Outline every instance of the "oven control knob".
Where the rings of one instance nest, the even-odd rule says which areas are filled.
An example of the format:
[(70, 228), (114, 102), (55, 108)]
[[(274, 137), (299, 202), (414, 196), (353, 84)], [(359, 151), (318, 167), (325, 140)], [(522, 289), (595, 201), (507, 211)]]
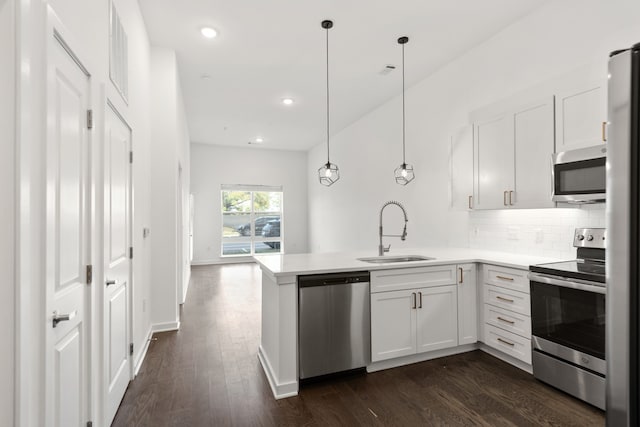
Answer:
[(587, 237), (587, 241), (593, 241), (594, 239), (595, 238), (591, 235), (588, 235)]
[(583, 241), (585, 238), (585, 236), (583, 235), (578, 235), (577, 238), (579, 241)]

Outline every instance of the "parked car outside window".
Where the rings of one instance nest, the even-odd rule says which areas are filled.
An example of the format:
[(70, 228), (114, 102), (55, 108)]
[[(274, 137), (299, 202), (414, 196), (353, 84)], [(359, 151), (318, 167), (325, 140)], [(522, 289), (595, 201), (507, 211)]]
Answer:
[[(272, 220), (266, 223), (262, 229), (262, 235), (264, 238), (275, 237), (280, 237), (280, 219), (275, 219), (277, 220)], [(272, 248), (279, 249), (280, 247), (280, 242), (266, 242), (264, 243)]]
[[(264, 226), (270, 221), (278, 219), (278, 216), (265, 216), (256, 218), (255, 222), (256, 232), (256, 236), (261, 234)], [(251, 236), (251, 223), (247, 223), (236, 227), (236, 230), (243, 236)]]

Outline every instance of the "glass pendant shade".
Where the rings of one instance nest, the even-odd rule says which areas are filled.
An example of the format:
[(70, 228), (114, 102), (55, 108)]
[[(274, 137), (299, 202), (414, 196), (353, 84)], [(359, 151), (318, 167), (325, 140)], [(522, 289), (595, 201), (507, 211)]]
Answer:
[(413, 166), (409, 164), (403, 163), (395, 169), (394, 174), (396, 183), (402, 185), (406, 185), (410, 182), (414, 180), (415, 176)]
[(328, 162), (318, 169), (318, 173), (319, 181), (322, 185), (329, 186), (336, 182), (340, 177), (338, 165)]

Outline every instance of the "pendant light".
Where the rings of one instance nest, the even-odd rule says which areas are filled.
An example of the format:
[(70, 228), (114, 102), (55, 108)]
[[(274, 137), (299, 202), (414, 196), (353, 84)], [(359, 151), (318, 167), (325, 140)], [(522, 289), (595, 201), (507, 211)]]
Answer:
[(333, 22), (330, 20), (325, 20), (320, 24), (326, 31), (326, 95), (327, 125), (327, 162), (317, 170), (320, 183), (326, 186), (330, 186), (336, 182), (340, 178), (338, 165), (330, 162), (329, 139), (330, 139), (329, 94), (329, 35), (328, 37), (329, 29), (333, 27)]
[(408, 37), (404, 36), (398, 39), (398, 43), (402, 46), (402, 135), (403, 157), (403, 163), (395, 169), (394, 174), (396, 183), (402, 185), (406, 185), (415, 179), (413, 166), (406, 163), (405, 156), (405, 65), (404, 52), (405, 44), (409, 41)]

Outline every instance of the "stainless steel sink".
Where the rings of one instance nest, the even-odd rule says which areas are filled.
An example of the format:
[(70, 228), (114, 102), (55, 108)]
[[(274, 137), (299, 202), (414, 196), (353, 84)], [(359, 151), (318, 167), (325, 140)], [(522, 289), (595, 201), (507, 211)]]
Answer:
[(430, 260), (434, 260), (436, 258), (417, 255), (407, 255), (405, 256), (380, 256), (372, 257), (358, 258), (359, 261), (378, 264), (392, 263), (409, 262), (426, 261)]

